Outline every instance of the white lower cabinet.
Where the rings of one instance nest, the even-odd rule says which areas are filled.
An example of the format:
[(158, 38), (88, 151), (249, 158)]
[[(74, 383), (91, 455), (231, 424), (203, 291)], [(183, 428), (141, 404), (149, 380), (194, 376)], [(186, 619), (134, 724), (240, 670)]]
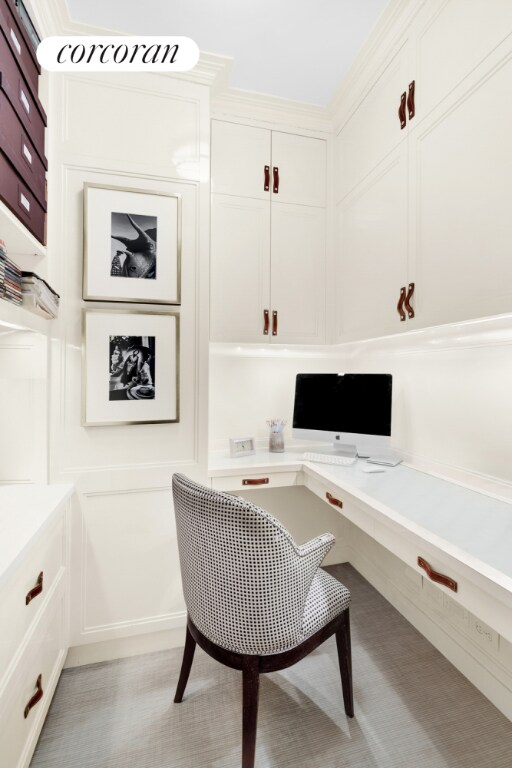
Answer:
[(46, 608), (34, 625), (29, 640), (13, 674), (5, 694), (1, 697), (0, 712), (1, 733), (0, 740), (0, 768), (26, 768), (29, 763), (54, 692), (67, 652), (65, 617), (65, 592), (62, 576), (61, 583)]
[(68, 499), (70, 492), (66, 486), (61, 492), (50, 486), (25, 486), (17, 490), (13, 487), (0, 489), (0, 526), (5, 531), (0, 557), (0, 768), (24, 768), (28, 766), (60, 675), (68, 650)]

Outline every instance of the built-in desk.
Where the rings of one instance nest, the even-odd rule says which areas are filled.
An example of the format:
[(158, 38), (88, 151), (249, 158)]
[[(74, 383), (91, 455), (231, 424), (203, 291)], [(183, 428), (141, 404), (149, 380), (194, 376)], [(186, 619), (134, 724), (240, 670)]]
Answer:
[(457, 583), (457, 592), (436, 582), (436, 587), (498, 632), (502, 636), (512, 643), (512, 504), (416, 470), (403, 464), (372, 475), (362, 471), (367, 461), (359, 460), (349, 468), (302, 461), (303, 449), (277, 454), (261, 451), (252, 456), (234, 459), (219, 454), (210, 456), (209, 471), (212, 487), (230, 492), (247, 488), (267, 488), (290, 485), (303, 484), (327, 503), (341, 502), (342, 507), (334, 507), (347, 519), (428, 580), (427, 573), (418, 566), (418, 557), (424, 558), (434, 570), (446, 575)]

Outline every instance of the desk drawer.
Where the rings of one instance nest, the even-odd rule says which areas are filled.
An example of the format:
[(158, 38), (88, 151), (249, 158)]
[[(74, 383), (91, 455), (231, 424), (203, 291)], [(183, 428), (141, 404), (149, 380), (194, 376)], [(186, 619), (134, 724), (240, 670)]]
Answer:
[(7, 158), (39, 202), (44, 208), (46, 204), (46, 166), (41, 160), (25, 130), (18, 118), (6, 95), (0, 90), (0, 150)]
[(298, 472), (267, 472), (263, 471), (258, 473), (253, 472), (222, 477), (217, 477), (211, 478), (211, 487), (216, 490), (225, 491), (237, 491), (261, 488), (271, 488), (296, 485), (298, 481)]
[(46, 212), (29, 188), (17, 174), (4, 155), (0, 152), (0, 197), (26, 227), (44, 245), (46, 241)]
[[(65, 607), (65, 588), (59, 588), (37, 623), (12, 678), (0, 699), (0, 765), (4, 768), (25, 768), (28, 764), (34, 748), (58, 679), (64, 660), (66, 648)], [(42, 688), (42, 697), (34, 696)], [(26, 710), (28, 703), (32, 704), (28, 712)], [(36, 684), (40, 676), (40, 685)]]
[(19, 119), (36, 149), (41, 159), (44, 160), (46, 115), (37, 97), (33, 95), (22, 75), (2, 34), (0, 34), (0, 87), (9, 100)]
[(17, 18), (16, 11), (12, 5), (12, 0), (0, 0), (0, 31), (6, 40), (17, 64), (29, 84), (35, 96), (38, 92), (38, 81), (41, 70), (34, 51), (27, 34), (23, 27)]
[[(64, 517), (60, 516), (58, 520), (28, 552), (11, 577), (4, 584), (0, 592), (0, 625), (2, 629), (0, 636), (0, 689), (4, 676), (12, 672), (11, 663), (31, 624), (37, 616), (49, 593), (54, 586), (55, 581), (65, 566), (65, 556), (66, 538)], [(42, 580), (38, 579), (42, 572)]]

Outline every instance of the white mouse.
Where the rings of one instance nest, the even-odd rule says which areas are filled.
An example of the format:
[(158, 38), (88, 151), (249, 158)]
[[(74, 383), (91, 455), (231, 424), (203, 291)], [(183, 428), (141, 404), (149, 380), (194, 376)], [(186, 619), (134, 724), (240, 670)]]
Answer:
[(377, 466), (366, 466), (362, 468), (362, 471), (366, 473), (379, 473), (384, 472), (387, 470), (385, 468)]

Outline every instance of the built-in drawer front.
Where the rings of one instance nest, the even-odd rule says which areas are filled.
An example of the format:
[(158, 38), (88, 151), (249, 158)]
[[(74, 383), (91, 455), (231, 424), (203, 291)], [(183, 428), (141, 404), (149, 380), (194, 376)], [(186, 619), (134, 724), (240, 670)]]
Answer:
[(0, 625), (2, 629), (0, 633), (0, 690), (5, 676), (11, 673), (12, 662), (30, 626), (47, 600), (47, 596), (54, 590), (57, 578), (65, 566), (65, 526), (64, 519), (62, 515), (34, 546), (25, 555), (22, 561), (12, 575), (2, 586), (0, 593)]
[(0, 197), (27, 228), (41, 243), (45, 244), (46, 236), (46, 208), (41, 205), (25, 183), (21, 179), (4, 156), (0, 152)]
[(0, 90), (0, 150), (5, 155), (43, 207), (46, 201), (46, 168), (40, 158), (5, 94)]
[(12, 678), (0, 699), (0, 768), (27, 768), (63, 664), (66, 647), (65, 613), (65, 590), (60, 588), (34, 627), (34, 631)]
[(42, 160), (44, 160), (46, 115), (37, 97), (33, 95), (22, 75), (3, 35), (0, 32), (0, 88), (7, 96)]
[(38, 81), (41, 70), (34, 51), (28, 39), (26, 32), (16, 18), (16, 12), (14, 8), (11, 12), (12, 0), (0, 0), (0, 29), (6, 40), (20, 69), (23, 73), (34, 94), (37, 95), (38, 91)]
[(253, 489), (260, 488), (271, 488), (289, 486), (297, 484), (298, 472), (277, 472), (270, 473), (265, 471), (255, 474), (254, 472), (220, 477), (212, 477), (211, 484), (213, 489), (223, 491), (232, 491)]

